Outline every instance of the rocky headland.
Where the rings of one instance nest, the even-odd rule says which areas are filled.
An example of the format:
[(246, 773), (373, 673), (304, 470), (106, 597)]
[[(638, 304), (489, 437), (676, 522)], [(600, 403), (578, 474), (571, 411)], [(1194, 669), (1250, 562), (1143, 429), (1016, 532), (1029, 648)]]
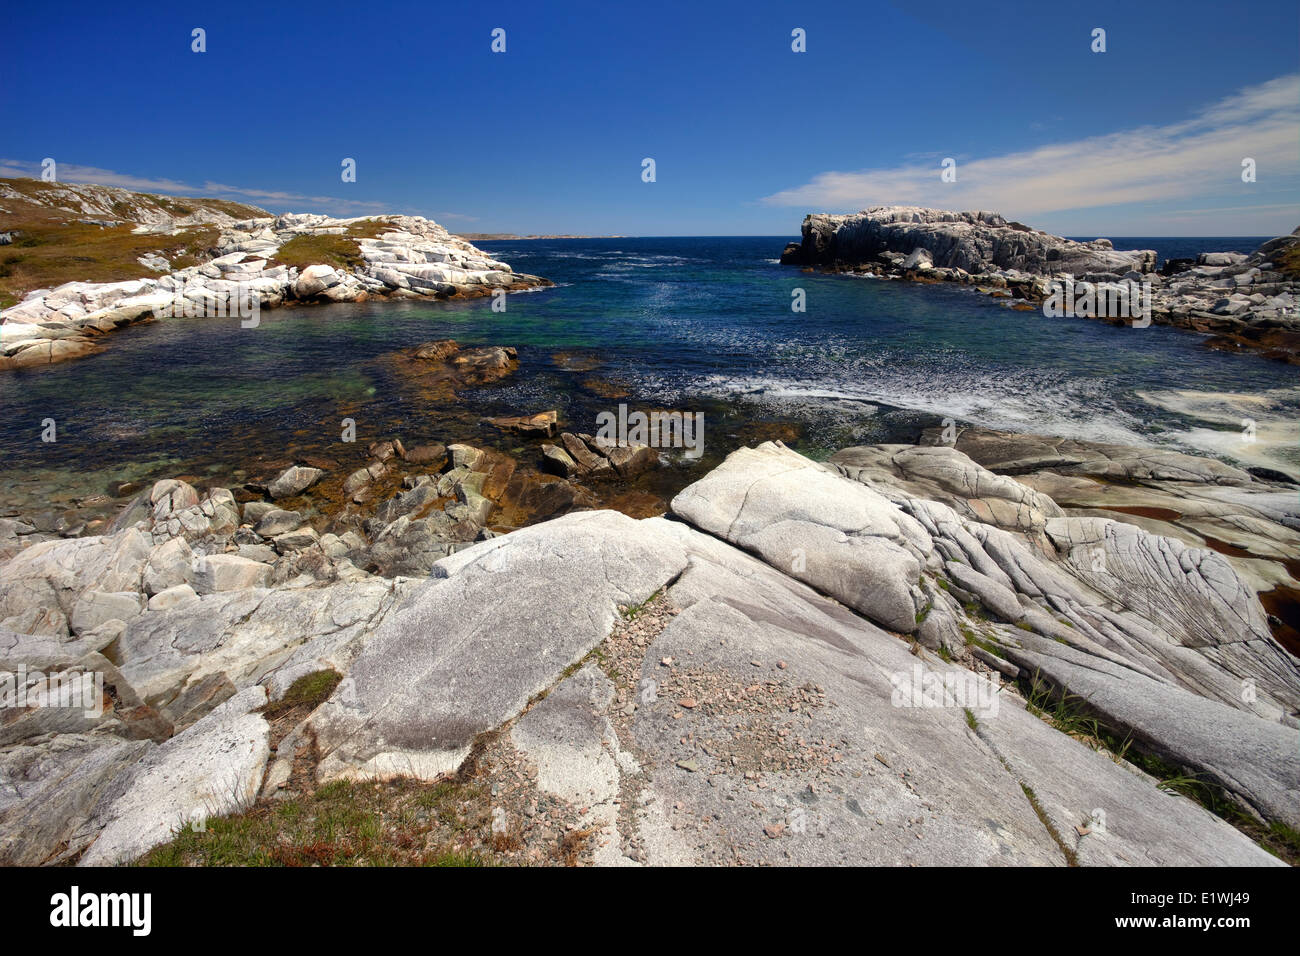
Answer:
[[(282, 821), (249, 858), (266, 862), (348, 862), (353, 844), (294, 844), (276, 807), (347, 796), (351, 808), (392, 800), (375, 840), (407, 862), (445, 851), (523, 863), (1268, 865), (1296, 852), (1285, 836), (1300, 827), (1300, 775), (1293, 753), (1300, 712), (1300, 663), (1279, 642), (1295, 601), (1263, 602), (1294, 589), (1300, 525), (1295, 487), (1182, 453), (965, 430), (949, 445), (933, 430), (915, 444), (848, 447), (819, 464), (774, 441), (740, 449), (642, 519), (611, 510), (601, 490), (663, 469), (659, 453), (567, 433), (551, 413), (500, 420), (502, 433), (526, 436), (531, 458), (463, 444), (406, 446), (396, 438), (368, 445), (355, 463), (301, 461), (233, 490), (165, 479), (142, 491), (101, 533), (66, 537), (6, 526), (8, 557), (0, 566), (0, 670), (25, 674), (34, 695), (53, 672), (103, 674), (101, 711), (30, 705), (0, 711), (0, 861), (25, 864), (126, 862), (154, 852), (180, 862), (220, 862), (230, 814), (246, 833)], [(449, 376), (460, 348), (430, 342), (422, 359)], [(479, 372), (511, 361), (487, 348), (465, 363)]]
[[(99, 186), (69, 186), (8, 179), (0, 183), (0, 223), (25, 225), (39, 209), (39, 225), (48, 230), (51, 209), (59, 211), (59, 231), (47, 239), (38, 228), (26, 228), (40, 242), (61, 241), (71, 225), (105, 233), (119, 245), (129, 240), (156, 248), (135, 257), (137, 277), (118, 281), (68, 281), (51, 288), (29, 289), (15, 306), (0, 311), (0, 370), (44, 365), (92, 354), (104, 348), (103, 336), (125, 326), (157, 317), (231, 317), (248, 321), (253, 311), (288, 304), (364, 301), (368, 299), (458, 299), (550, 286), (549, 280), (519, 273), (424, 217), (399, 215), (340, 218), (311, 214), (272, 214), (211, 200), (167, 199)], [(9, 231), (15, 264), (23, 265), (24, 228)], [(179, 244), (184, 266), (177, 269), (167, 254)], [(80, 240), (99, 250), (105, 238), (97, 235)], [(234, 218), (232, 212), (262, 212), (251, 218)], [(85, 219), (114, 211), (119, 218)]]
[[(809, 214), (802, 223), (802, 242), (786, 245), (781, 263), (923, 281), (964, 282), (1025, 307), (1037, 307), (1050, 298), (1054, 281), (1113, 285), (1123, 282), (1150, 283), (1150, 321), (1211, 335), (1208, 344), (1225, 349), (1248, 349), (1300, 365), (1300, 230), (1268, 241), (1250, 254), (1225, 252), (1201, 254), (1196, 261), (1172, 259), (1156, 271), (1156, 253), (1151, 250), (1116, 251), (1109, 239), (1078, 242), (1055, 236), (987, 211), (959, 212), (907, 206), (878, 206), (850, 215)], [(1093, 317), (1128, 323), (1131, 318), (1094, 313)]]

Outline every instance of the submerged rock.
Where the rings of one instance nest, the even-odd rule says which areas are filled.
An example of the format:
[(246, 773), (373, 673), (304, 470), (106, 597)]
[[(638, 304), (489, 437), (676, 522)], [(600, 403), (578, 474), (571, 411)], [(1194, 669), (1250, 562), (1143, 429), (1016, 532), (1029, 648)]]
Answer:
[(491, 418), (487, 419), (489, 423), (504, 431), (527, 436), (533, 436), (538, 435), (548, 437), (554, 436), (557, 430), (557, 412), (553, 410), (529, 416), (518, 416)]

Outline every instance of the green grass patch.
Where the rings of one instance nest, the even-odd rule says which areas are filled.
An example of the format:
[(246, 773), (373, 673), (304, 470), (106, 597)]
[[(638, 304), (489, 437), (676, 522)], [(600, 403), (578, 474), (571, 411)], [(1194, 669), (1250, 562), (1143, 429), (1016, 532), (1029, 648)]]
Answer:
[(102, 227), (90, 224), (29, 221), (13, 225), (6, 221), (0, 231), (15, 229), (20, 233), (13, 244), (0, 248), (0, 301), (7, 307), (19, 301), (33, 290), (56, 287), (69, 281), (112, 282), (150, 277), (158, 274), (138, 263), (138, 258), (152, 252), (161, 252), (175, 271), (210, 259), (219, 237), (219, 231), (213, 227), (197, 226), (175, 235), (140, 235), (133, 233), (131, 226)]
[(1077, 854), (1063, 839), (1042, 807), (1035, 793), (1027, 784), (1020, 782), (1021, 788), (1032, 808), (1042, 824), (1064, 855), (1069, 866), (1076, 868), (1079, 864)]
[(208, 819), (200, 831), (187, 824), (170, 842), (154, 849), (136, 863), (141, 866), (479, 866), (494, 865), (490, 812), (484, 786), (449, 782), (430, 783), (403, 779), (383, 783), (335, 781), (320, 787), (314, 794), (277, 801), (261, 801), (245, 813)]
[(313, 710), (327, 699), (342, 680), (342, 675), (333, 670), (327, 669), (304, 675), (293, 682), (281, 699), (267, 705), (262, 711), (267, 720), (273, 720), (295, 710)]
[(302, 269), (312, 265), (323, 264), (349, 272), (361, 266), (363, 262), (358, 243), (352, 238), (336, 235), (301, 235), (289, 240), (281, 245), (274, 259), (274, 263)]
[(346, 236), (353, 238), (377, 238), (394, 229), (392, 222), (387, 219), (382, 218), (378, 219), (367, 219), (352, 223), (346, 228)]
[(999, 657), (1004, 656), (999, 644), (995, 641), (976, 633), (973, 629), (965, 625), (961, 625), (961, 631), (966, 644), (970, 646), (975, 646)]
[(1028, 681), (1026, 705), (1030, 713), (1041, 718), (1057, 729), (1097, 750), (1108, 750), (1117, 761), (1124, 759), (1131, 741), (1126, 738), (1116, 750), (1109, 745), (1111, 737), (1099, 721), (1086, 712), (1084, 699), (1069, 693), (1068, 687), (1059, 693), (1046, 681), (1042, 679), (1038, 671)]

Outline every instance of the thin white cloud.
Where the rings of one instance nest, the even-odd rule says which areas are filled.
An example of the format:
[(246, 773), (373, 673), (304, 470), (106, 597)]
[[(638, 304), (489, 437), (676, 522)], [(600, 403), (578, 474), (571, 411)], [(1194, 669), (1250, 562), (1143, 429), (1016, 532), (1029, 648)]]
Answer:
[[(1201, 109), (1191, 119), (1049, 145), (993, 157), (958, 160), (956, 183), (941, 182), (939, 164), (909, 163), (892, 168), (823, 172), (802, 185), (762, 198), (766, 205), (843, 212), (875, 205), (898, 204), (993, 210), (1031, 222), (1042, 214), (1129, 204), (1221, 197), (1230, 189), (1252, 189), (1240, 180), (1243, 157), (1256, 160), (1258, 184), (1273, 188), (1300, 185), (1297, 143), (1300, 139), (1300, 73), (1245, 89)], [(1292, 208), (1300, 218), (1300, 204)]]
[[(387, 203), (343, 199), (326, 196), (312, 196), (282, 191), (251, 189), (207, 181), (202, 185), (202, 192), (206, 194), (214, 193), (239, 195), (255, 201), (281, 204), (303, 202), (327, 211), (353, 211), (361, 214), (385, 212), (390, 208)], [(315, 207), (311, 211), (318, 211)]]

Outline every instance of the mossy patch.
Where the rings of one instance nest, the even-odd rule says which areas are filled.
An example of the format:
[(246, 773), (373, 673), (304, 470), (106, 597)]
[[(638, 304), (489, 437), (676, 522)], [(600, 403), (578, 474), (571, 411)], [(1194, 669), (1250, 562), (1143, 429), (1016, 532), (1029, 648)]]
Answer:
[(277, 264), (303, 269), (311, 265), (322, 264), (350, 272), (362, 265), (364, 261), (360, 253), (360, 248), (355, 239), (338, 235), (301, 235), (289, 240), (281, 245), (270, 265)]
[(269, 722), (297, 710), (313, 710), (327, 699), (342, 680), (342, 675), (333, 670), (326, 669), (301, 676), (292, 683), (281, 699), (269, 704), (263, 710), (263, 714)]
[(1291, 244), (1288, 248), (1272, 257), (1275, 266), (1291, 280), (1300, 280), (1300, 242)]
[(367, 219), (352, 223), (346, 228), (346, 236), (353, 238), (378, 238), (384, 234), (391, 231), (395, 228), (391, 221), (383, 218)]

